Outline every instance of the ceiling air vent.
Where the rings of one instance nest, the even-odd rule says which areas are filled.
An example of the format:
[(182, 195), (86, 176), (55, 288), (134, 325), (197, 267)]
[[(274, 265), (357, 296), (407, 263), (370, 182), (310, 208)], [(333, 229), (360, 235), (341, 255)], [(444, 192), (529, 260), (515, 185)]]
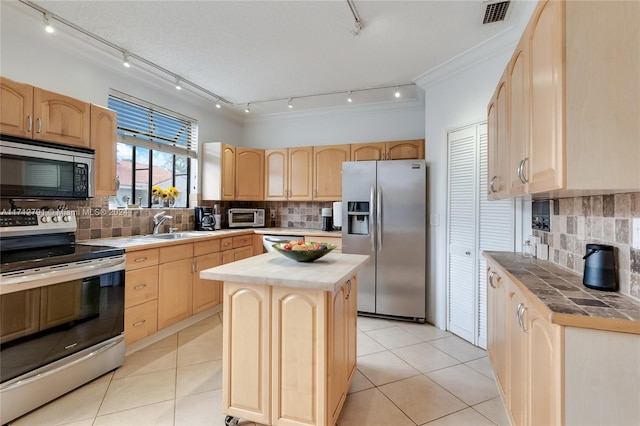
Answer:
[(511, 1), (502, 1), (504, 2), (499, 2), (488, 4), (486, 7), (484, 15), (483, 24), (493, 23), (495, 22), (504, 21)]

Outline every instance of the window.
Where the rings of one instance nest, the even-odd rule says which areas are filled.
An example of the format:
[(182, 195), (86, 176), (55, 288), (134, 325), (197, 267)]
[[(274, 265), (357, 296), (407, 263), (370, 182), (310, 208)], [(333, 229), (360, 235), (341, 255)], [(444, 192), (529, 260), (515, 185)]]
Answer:
[[(152, 207), (166, 205), (177, 207), (188, 207), (192, 160), (197, 160), (198, 125), (195, 120), (177, 113), (122, 93), (112, 90), (108, 100), (108, 107), (118, 112), (117, 125), (117, 173), (120, 183), (115, 197), (110, 197), (110, 208), (125, 207), (129, 204), (138, 204), (142, 207)], [(155, 185), (164, 190), (174, 186), (178, 191), (178, 195), (164, 200), (153, 196), (152, 189)]]

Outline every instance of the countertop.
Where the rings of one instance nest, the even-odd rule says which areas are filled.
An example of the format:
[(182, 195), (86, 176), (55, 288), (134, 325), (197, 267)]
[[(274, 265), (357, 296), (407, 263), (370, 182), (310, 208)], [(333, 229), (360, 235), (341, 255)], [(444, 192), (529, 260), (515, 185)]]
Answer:
[(545, 311), (550, 322), (560, 325), (640, 334), (640, 302), (619, 293), (589, 289), (583, 285), (581, 276), (547, 261), (523, 257), (520, 253), (504, 252), (483, 252), (486, 258), (495, 262), (506, 272), (508, 278), (535, 297), (539, 303), (538, 307)]
[(326, 291), (335, 291), (348, 279), (369, 259), (368, 255), (330, 253), (323, 257), (312, 262), (296, 262), (276, 252), (271, 252), (208, 269), (201, 272), (200, 277), (206, 279), (238, 282), (296, 288), (302, 288)]
[(254, 234), (267, 235), (282, 235), (324, 237), (328, 237), (341, 238), (341, 231), (325, 231), (313, 229), (293, 228), (238, 228), (234, 229), (224, 229), (213, 231), (182, 231), (177, 234), (190, 234), (185, 238), (165, 240), (153, 238), (150, 236), (134, 236), (103, 238), (77, 241), (80, 244), (110, 246), (123, 248), (127, 251), (132, 251), (151, 248), (190, 243), (205, 239), (231, 237), (239, 235)]

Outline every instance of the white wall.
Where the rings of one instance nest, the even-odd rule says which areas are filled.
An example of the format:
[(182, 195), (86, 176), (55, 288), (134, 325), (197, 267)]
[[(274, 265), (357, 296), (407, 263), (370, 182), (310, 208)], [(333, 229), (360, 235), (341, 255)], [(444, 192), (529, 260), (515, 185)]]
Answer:
[(246, 121), (243, 144), (249, 147), (276, 148), (295, 146), (322, 145), (394, 140), (423, 139), (425, 132), (425, 116), (423, 99), (421, 95), (418, 100), (370, 106), (351, 106), (304, 113), (290, 113), (254, 118)]
[(45, 34), (41, 13), (17, 2), (1, 1), (0, 6), (0, 75), (89, 102), (106, 106), (109, 89), (113, 88), (191, 117), (198, 120), (200, 141), (213, 141), (222, 140), (238, 144), (242, 139), (243, 128), (241, 121), (215, 108), (214, 103), (186, 90), (178, 92), (169, 81), (163, 81), (160, 77), (134, 66), (128, 69), (123, 67), (121, 59), (115, 51), (102, 51), (103, 47), (95, 47), (95, 42), (90, 43), (80, 39), (77, 31), (71, 35), (59, 24), (55, 34)]

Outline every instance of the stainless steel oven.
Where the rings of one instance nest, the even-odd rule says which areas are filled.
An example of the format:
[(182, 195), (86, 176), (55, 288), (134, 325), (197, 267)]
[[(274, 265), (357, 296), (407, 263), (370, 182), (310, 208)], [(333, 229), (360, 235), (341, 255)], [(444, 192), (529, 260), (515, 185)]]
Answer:
[(94, 150), (87, 148), (75, 147), (23, 139), (3, 135), (0, 139), (0, 198), (68, 199), (85, 199), (94, 196)]
[(0, 282), (0, 425), (7, 422), (119, 366), (124, 362), (124, 297), (125, 257), (123, 249), (75, 244), (75, 215), (71, 212), (4, 213), (0, 215), (0, 247), (2, 251)]

